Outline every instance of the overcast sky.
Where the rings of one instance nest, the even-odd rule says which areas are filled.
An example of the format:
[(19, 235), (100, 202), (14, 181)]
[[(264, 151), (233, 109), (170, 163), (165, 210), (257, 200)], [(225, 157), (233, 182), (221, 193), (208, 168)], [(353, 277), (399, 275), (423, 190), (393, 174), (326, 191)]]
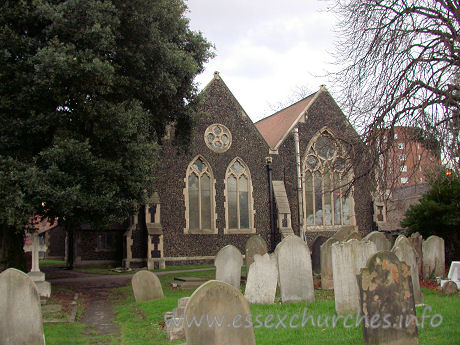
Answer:
[(336, 18), (328, 10), (329, 2), (318, 0), (290, 0), (278, 1), (256, 0), (187, 0), (191, 30), (201, 31), (205, 37), (216, 46), (216, 57), (206, 65), (206, 69), (196, 80), (202, 89), (212, 79), (214, 71), (219, 71), (221, 76), (245, 110), (254, 122), (273, 113), (273, 105), (290, 98), (298, 87), (303, 87), (314, 93), (322, 83), (331, 90), (324, 75), (331, 67), (334, 40), (333, 27)]

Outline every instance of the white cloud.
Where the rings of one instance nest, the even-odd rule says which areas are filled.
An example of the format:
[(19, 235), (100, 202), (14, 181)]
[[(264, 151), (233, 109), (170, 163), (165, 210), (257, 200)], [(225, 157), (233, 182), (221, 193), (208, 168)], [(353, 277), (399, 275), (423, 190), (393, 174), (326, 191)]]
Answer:
[(207, 64), (205, 72), (196, 79), (203, 87), (212, 79), (212, 73), (217, 70), (248, 114), (255, 121), (269, 114), (269, 105), (289, 97), (296, 87), (305, 85), (313, 92), (317, 90), (320, 84), (326, 83), (326, 78), (317, 76), (324, 75), (331, 59), (328, 51), (332, 51), (333, 43), (332, 26), (336, 20), (331, 14), (324, 11), (326, 3), (319, 1), (309, 1), (287, 0), (283, 2), (274, 2), (259, 0), (235, 0), (231, 1), (217, 0), (188, 0), (190, 11), (188, 15), (191, 20), (190, 25), (192, 29), (201, 31), (206, 38), (215, 44), (217, 56)]

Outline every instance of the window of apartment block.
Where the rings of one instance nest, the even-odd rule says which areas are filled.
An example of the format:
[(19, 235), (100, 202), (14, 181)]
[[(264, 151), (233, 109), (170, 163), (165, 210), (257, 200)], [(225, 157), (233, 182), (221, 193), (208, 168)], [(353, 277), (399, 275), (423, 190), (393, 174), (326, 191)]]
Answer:
[(398, 139), (398, 135), (396, 132), (394, 135), (394, 139)]
[(406, 160), (407, 158), (406, 154), (400, 154), (399, 156), (399, 160), (402, 161)]
[(401, 184), (405, 184), (408, 183), (408, 177), (402, 177), (400, 178)]
[(400, 167), (400, 171), (403, 172), (407, 172), (407, 166), (405, 165), (401, 166)]
[(405, 148), (405, 144), (403, 143), (398, 143), (398, 148), (402, 150), (403, 149)]

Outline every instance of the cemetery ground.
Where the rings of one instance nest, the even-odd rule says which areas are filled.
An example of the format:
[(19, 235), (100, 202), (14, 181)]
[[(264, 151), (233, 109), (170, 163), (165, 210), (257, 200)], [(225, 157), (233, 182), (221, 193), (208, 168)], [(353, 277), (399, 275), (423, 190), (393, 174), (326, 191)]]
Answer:
[[(166, 298), (163, 300), (135, 303), (130, 282), (130, 276), (121, 274), (120, 277), (93, 274), (102, 282), (112, 279), (121, 287), (109, 288), (110, 284), (101, 283), (102, 288), (96, 287), (98, 279), (92, 279), (89, 285), (83, 280), (71, 286), (53, 285), (52, 299), (47, 304), (63, 304), (62, 313), (69, 312), (66, 306), (71, 303), (78, 292), (76, 317), (74, 322), (58, 323), (45, 323), (44, 326), (47, 345), (72, 344), (79, 345), (102, 344), (150, 345), (183, 344), (186, 340), (181, 340), (171, 343), (166, 339), (165, 330), (164, 314), (177, 306), (177, 299), (191, 295), (194, 290), (183, 290), (179, 288), (172, 288), (170, 284), (178, 274), (165, 271), (158, 275)], [(331, 291), (315, 289), (315, 303), (299, 303), (279, 304), (279, 294), (274, 305), (251, 305), (251, 311), (254, 317), (261, 313), (265, 319), (270, 313), (275, 317), (268, 324), (272, 328), (254, 328), (257, 345), (296, 344), (345, 344), (354, 345), (363, 343), (361, 327), (344, 328), (342, 321), (333, 329), (331, 319), (335, 312), (334, 298)], [(445, 296), (433, 289), (422, 288), (426, 304), (433, 309), (426, 314), (441, 314), (443, 318), (442, 324), (434, 328), (430, 326), (430, 319), (425, 320), (425, 327), (418, 330), (420, 344), (430, 344), (457, 345), (459, 340), (458, 330), (460, 302), (459, 295)], [(89, 307), (94, 304), (95, 298), (103, 309), (100, 313), (112, 313), (102, 328), (94, 324), (84, 324)], [(301, 322), (304, 307), (307, 307), (307, 315), (313, 315), (315, 322), (314, 328), (309, 321), (304, 328), (289, 329), (289, 321), (295, 313), (301, 318), (294, 323)], [(205, 271), (180, 273), (180, 276), (190, 276), (214, 279), (215, 271)], [(275, 328), (278, 322), (277, 313), (281, 318), (288, 315), (284, 323), (287, 328), (280, 326)], [(318, 316), (322, 325), (328, 315), (328, 326), (317, 326)], [(417, 314), (419, 321), (424, 307), (417, 307)], [(179, 269), (195, 269), (204, 266), (183, 266)], [(180, 267), (168, 267), (169, 271)], [(426, 282), (423, 286), (431, 286)], [(203, 268), (209, 268), (208, 264)]]

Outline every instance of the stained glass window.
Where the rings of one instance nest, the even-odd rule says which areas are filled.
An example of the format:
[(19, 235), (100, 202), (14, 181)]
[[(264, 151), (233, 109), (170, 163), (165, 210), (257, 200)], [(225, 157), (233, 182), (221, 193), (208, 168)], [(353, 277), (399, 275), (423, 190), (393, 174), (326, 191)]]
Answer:
[(213, 178), (211, 170), (207, 162), (202, 157), (197, 157), (190, 166), (187, 172), (187, 188), (188, 198), (187, 202), (188, 218), (188, 226), (189, 230), (208, 230), (212, 229), (213, 222), (212, 218), (213, 210), (213, 197), (212, 192), (213, 182)]
[(227, 224), (229, 229), (248, 229), (252, 228), (251, 210), (252, 202), (250, 192), (251, 181), (249, 171), (247, 167), (242, 160), (236, 158), (230, 165), (227, 170), (226, 178), (227, 212)]
[(347, 184), (351, 181), (352, 175), (346, 168), (348, 161), (345, 152), (340, 144), (327, 130), (323, 130), (309, 145), (307, 149), (303, 164), (304, 213), (306, 218), (305, 223), (307, 227), (312, 226), (325, 226), (346, 225), (353, 224), (353, 199), (351, 191)]

